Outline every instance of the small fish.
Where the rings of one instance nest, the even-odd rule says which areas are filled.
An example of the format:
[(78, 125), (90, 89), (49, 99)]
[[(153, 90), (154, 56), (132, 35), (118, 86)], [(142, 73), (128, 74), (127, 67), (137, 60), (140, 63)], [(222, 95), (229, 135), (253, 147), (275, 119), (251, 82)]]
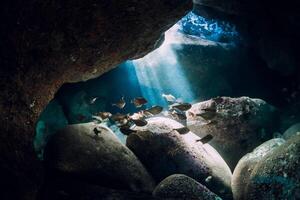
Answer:
[(118, 113), (113, 115), (112, 114), (111, 119), (114, 121), (123, 121), (124, 119), (128, 119), (128, 115)]
[(200, 139), (196, 140), (196, 142), (200, 142), (199, 141), (203, 143), (204, 144), (208, 143), (209, 142), (213, 139), (213, 136), (210, 134), (207, 135)]
[(186, 134), (191, 131), (186, 127), (182, 127), (182, 128), (173, 129), (176, 131), (180, 134), (183, 135), (184, 134)]
[(189, 103), (176, 103), (172, 105), (171, 104), (171, 108), (177, 109), (181, 111), (187, 111), (188, 110), (193, 106)]
[(217, 113), (213, 111), (208, 111), (201, 113), (197, 113), (196, 116), (199, 116), (206, 120), (210, 120), (214, 118), (215, 117)]
[(93, 130), (96, 136), (97, 135), (98, 136), (100, 132), (101, 134), (101, 132), (96, 126)]
[(139, 108), (148, 103), (148, 101), (143, 97), (139, 97), (135, 98), (130, 102), (134, 104), (136, 108)]
[(98, 98), (99, 97), (95, 97), (91, 98), (91, 100), (89, 102), (90, 104), (94, 104)]
[(112, 106), (115, 106), (121, 109), (123, 109), (125, 107), (126, 103), (124, 99), (124, 95), (118, 102), (112, 104)]
[(168, 103), (172, 103), (176, 102), (176, 99), (173, 95), (169, 94), (162, 94), (162, 96)]
[(120, 130), (123, 134), (128, 136), (129, 135), (132, 133), (138, 132), (137, 131), (130, 129), (130, 127), (126, 125), (125, 126), (121, 126), (120, 129)]
[(134, 113), (128, 117), (131, 118), (129, 119), (136, 120), (144, 118), (144, 112), (142, 111), (138, 111), (140, 112)]
[(143, 119), (134, 120), (133, 118), (132, 121), (136, 126), (145, 126), (149, 123), (145, 120)]
[(173, 119), (178, 120), (186, 120), (187, 119), (186, 115), (182, 113), (172, 112), (171, 115)]
[(97, 113), (97, 116), (101, 117), (102, 120), (108, 119), (108, 118), (112, 117), (112, 114), (109, 112), (101, 112)]
[(144, 111), (145, 112), (151, 113), (152, 115), (156, 115), (161, 113), (163, 109), (163, 107), (159, 106), (154, 106)]

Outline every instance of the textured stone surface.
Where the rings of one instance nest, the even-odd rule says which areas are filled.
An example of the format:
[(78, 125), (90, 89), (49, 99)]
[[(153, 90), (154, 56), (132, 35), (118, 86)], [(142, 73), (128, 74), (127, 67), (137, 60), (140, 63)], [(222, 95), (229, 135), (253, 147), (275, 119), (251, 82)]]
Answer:
[(245, 196), (249, 199), (300, 199), (300, 175), (299, 171), (300, 161), (300, 135), (296, 135), (288, 140), (284, 144), (277, 148), (271, 153), (266, 156), (263, 160), (256, 165), (251, 174), (249, 182), (245, 190)]
[(16, 189), (14, 185), (9, 186), (26, 198), (32, 199), (41, 181), (42, 175), (41, 164), (36, 160), (32, 145), (35, 123), (40, 113), (53, 96), (57, 90), (63, 83), (89, 79), (100, 75), (126, 59), (139, 57), (152, 50), (163, 32), (182, 17), (192, 6), (192, 2), (188, 0), (157, 0), (149, 2), (130, 0), (120, 1), (116, 0), (108, 1), (100, 0), (76, 1), (53, 1), (35, 0), (23, 1), (15, 0), (9, 1), (3, 0), (0, 6), (0, 38), (2, 42), (0, 46), (0, 85), (2, 89), (0, 99), (1, 127), (0, 142), (0, 164), (2, 169), (6, 171), (12, 171), (17, 177), (21, 187)]
[(283, 133), (283, 137), (284, 139), (288, 139), (295, 135), (300, 135), (300, 123), (297, 123), (295, 124), (290, 127)]
[[(149, 119), (147, 126), (139, 128), (137, 129), (141, 131), (130, 135), (127, 139), (126, 144), (142, 162), (156, 181), (159, 182), (168, 176), (174, 174), (184, 174), (194, 179), (209, 188), (213, 192), (226, 199), (231, 197), (230, 183), (232, 174), (228, 166), (215, 149), (208, 144), (204, 145), (200, 142), (195, 141), (200, 138), (191, 132), (185, 135), (181, 135), (175, 131), (171, 131), (175, 128), (184, 127), (179, 123), (170, 119), (162, 117), (154, 117)], [(208, 178), (209, 181), (204, 181)]]
[[(50, 138), (45, 150), (45, 160), (47, 167), (66, 173), (73, 174), (80, 177), (82, 179), (86, 179), (103, 186), (115, 188), (129, 189), (133, 191), (138, 191), (151, 192), (154, 188), (154, 182), (152, 178), (144, 167), (136, 157), (127, 147), (123, 145), (109, 128), (92, 123), (82, 124), (70, 125), (60, 131)], [(94, 132), (95, 127), (100, 131), (97, 137)]]
[[(206, 101), (194, 104), (187, 114), (187, 125), (191, 131), (201, 137), (203, 137), (209, 134), (213, 135), (213, 139), (210, 143), (222, 156), (229, 165), (232, 170), (240, 158), (247, 153), (253, 150), (257, 146), (263, 142), (271, 138), (273, 132), (271, 131), (276, 123), (274, 116), (275, 109), (264, 101), (259, 99), (253, 99), (246, 97), (235, 98), (223, 97), (219, 97)], [(206, 119), (197, 115), (210, 112), (212, 116), (207, 116)], [(209, 111), (211, 109), (217, 110), (214, 112)], [(208, 112), (204, 110), (208, 109)]]
[(193, 179), (185, 175), (179, 174), (175, 174), (166, 178), (158, 184), (153, 192), (153, 196), (165, 199), (184, 199), (189, 200), (187, 199), (200, 200), (214, 200), (221, 199), (219, 197), (204, 186)]
[(266, 142), (265, 142), (256, 148), (250, 153), (247, 154), (241, 158), (233, 172), (232, 180), (231, 185), (234, 199), (238, 199), (240, 200), (244, 199), (246, 200), (248, 196), (245, 196), (245, 189), (247, 186), (250, 180), (250, 176), (257, 163), (258, 163), (264, 160), (265, 156), (272, 152), (278, 147), (284, 143), (285, 141), (284, 139), (276, 138), (277, 139), (272, 139)]

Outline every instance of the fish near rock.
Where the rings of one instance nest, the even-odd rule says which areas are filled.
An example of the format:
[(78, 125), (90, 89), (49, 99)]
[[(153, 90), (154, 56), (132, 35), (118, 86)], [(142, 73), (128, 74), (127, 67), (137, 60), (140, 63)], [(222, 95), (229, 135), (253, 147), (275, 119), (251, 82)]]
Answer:
[[(234, 169), (238, 161), (247, 153), (252, 151), (257, 146), (273, 137), (274, 130), (276, 130), (276, 122), (279, 118), (275, 107), (272, 106), (260, 99), (254, 99), (247, 97), (232, 98), (228, 97), (220, 97), (193, 104), (191, 109), (187, 112), (187, 127), (201, 138), (209, 134), (213, 136), (213, 139), (210, 143), (222, 156), (227, 162), (232, 170)], [(239, 148), (239, 152), (235, 150)]]
[[(54, 136), (50, 138), (45, 150), (45, 162), (49, 170), (55, 170), (61, 172), (75, 175), (82, 180), (88, 180), (94, 183), (105, 187), (143, 192), (152, 192), (154, 188), (154, 181), (147, 171), (138, 159), (127, 147), (123, 145), (110, 129), (106, 127), (92, 123), (81, 124), (69, 125), (63, 129), (57, 132)], [(102, 132), (96, 138), (94, 131), (92, 131), (96, 128)]]
[(148, 101), (143, 97), (139, 97), (135, 98), (130, 102), (134, 104), (136, 108), (139, 108), (148, 103)]
[(191, 131), (186, 127), (182, 127), (182, 128), (173, 129), (176, 131), (180, 134), (183, 135), (184, 134), (186, 134)]
[(175, 103), (177, 100), (173, 95), (169, 94), (162, 94), (162, 97), (169, 103)]
[(176, 103), (170, 106), (171, 109), (177, 109), (181, 111), (187, 111), (188, 110), (193, 106), (189, 103)]
[[(191, 132), (181, 135), (173, 129), (183, 128), (183, 125), (171, 119), (163, 117), (153, 117), (146, 120), (149, 122), (145, 127), (135, 127), (136, 133), (131, 134), (127, 137), (126, 144), (137, 156), (149, 171), (157, 182), (161, 181), (165, 178), (173, 174), (184, 174), (194, 179), (208, 188), (213, 192), (225, 199), (229, 199), (232, 197), (230, 185), (231, 177), (231, 171), (223, 159), (209, 144), (204, 145), (194, 142), (200, 138)], [(209, 182), (204, 181), (211, 175), (212, 180)]]
[(160, 114), (163, 110), (163, 107), (159, 106), (154, 106), (148, 109), (144, 110), (144, 112), (150, 113), (152, 115), (156, 115)]
[(124, 97), (123, 97), (117, 102), (112, 104), (112, 106), (115, 106), (119, 108), (119, 109), (123, 109), (125, 107), (126, 103)]

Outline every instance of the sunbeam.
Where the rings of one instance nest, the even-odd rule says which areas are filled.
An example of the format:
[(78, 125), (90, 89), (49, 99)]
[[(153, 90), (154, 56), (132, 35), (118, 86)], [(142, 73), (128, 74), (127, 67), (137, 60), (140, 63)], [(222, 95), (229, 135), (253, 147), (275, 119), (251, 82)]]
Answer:
[[(133, 60), (132, 62), (135, 67), (136, 72), (143, 96), (148, 99), (150, 104), (155, 104), (166, 105), (166, 104), (160, 95), (165, 94), (171, 94), (183, 101), (187, 101), (190, 102), (194, 100), (194, 95), (191, 89), (190, 84), (187, 79), (178, 60), (175, 50), (180, 47), (179, 43), (174, 40), (175, 35), (178, 31), (178, 25), (174, 25), (172, 28), (165, 33), (165, 41), (159, 48), (142, 58), (137, 60)], [(176, 48), (175, 46), (173, 42), (176, 42)]]

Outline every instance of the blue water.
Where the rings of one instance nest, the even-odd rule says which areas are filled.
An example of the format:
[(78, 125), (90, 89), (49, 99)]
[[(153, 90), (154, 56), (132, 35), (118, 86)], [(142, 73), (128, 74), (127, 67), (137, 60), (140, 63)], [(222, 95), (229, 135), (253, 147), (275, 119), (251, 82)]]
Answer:
[[(58, 92), (53, 100), (42, 113), (36, 127), (36, 135), (34, 143), (39, 156), (42, 159), (43, 150), (49, 138), (59, 129), (69, 124), (83, 123), (93, 121), (93, 115), (99, 112), (106, 111), (113, 113), (134, 113), (141, 109), (149, 108), (154, 105), (159, 105), (167, 108), (167, 102), (162, 98), (162, 94), (171, 94), (182, 101), (192, 103), (200, 99), (206, 99), (218, 95), (226, 94), (230, 95), (232, 90), (226, 81), (221, 82), (213, 80), (208, 86), (201, 83), (208, 83), (206, 78), (202, 77), (202, 69), (207, 69), (211, 70), (210, 75), (218, 74), (228, 66), (235, 66), (232, 62), (224, 62), (226, 66), (221, 66), (213, 60), (207, 63), (206, 59), (202, 60), (200, 66), (186, 72), (186, 66), (189, 66), (184, 59), (193, 60), (197, 60), (198, 56), (192, 57), (185, 56), (183, 52), (188, 52), (186, 44), (181, 44), (174, 36), (176, 33), (192, 35), (207, 40), (218, 41), (225, 37), (233, 40), (236, 33), (234, 27), (222, 22), (207, 20), (192, 13), (190, 13), (181, 20), (169, 31), (165, 35), (165, 41), (159, 48), (140, 59), (136, 60), (129, 60), (119, 65), (119, 66), (98, 78), (84, 82), (63, 85)], [(149, 103), (138, 110), (130, 101), (136, 97), (145, 97)], [(127, 103), (123, 110), (111, 105), (123, 96)], [(217, 53), (223, 59), (233, 60), (227, 57), (227, 49), (220, 49)], [(124, 143), (126, 138), (113, 127), (120, 140)], [(205, 47), (201, 50), (202, 54), (208, 49), (209, 55), (216, 56), (209, 48)], [(91, 103), (92, 98), (98, 98), (95, 102)], [(213, 52), (220, 47), (213, 46)]]

